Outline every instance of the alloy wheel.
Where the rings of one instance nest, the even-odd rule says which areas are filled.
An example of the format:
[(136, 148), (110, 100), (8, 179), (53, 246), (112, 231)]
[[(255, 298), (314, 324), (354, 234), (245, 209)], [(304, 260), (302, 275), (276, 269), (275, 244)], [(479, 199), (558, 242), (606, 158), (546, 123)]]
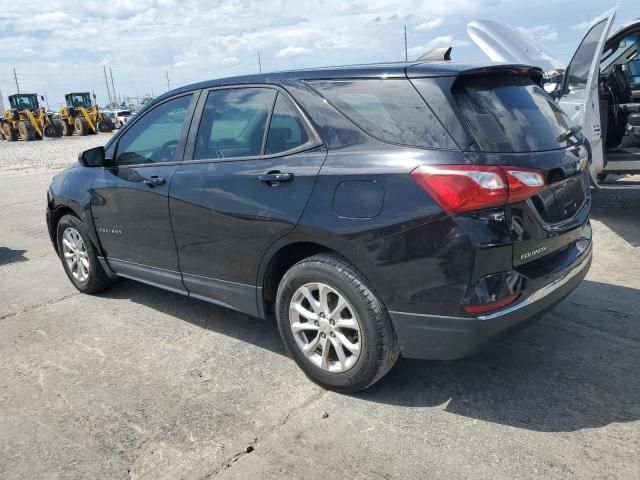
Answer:
[(90, 267), (89, 258), (85, 243), (77, 230), (73, 227), (69, 227), (64, 230), (62, 237), (62, 243), (64, 259), (69, 271), (74, 278), (81, 282), (85, 282), (89, 279)]
[(297, 345), (305, 356), (318, 367), (326, 371), (334, 373), (342, 373), (352, 368), (360, 357), (362, 341), (360, 324), (354, 309), (345, 297), (335, 289), (323, 283), (308, 283), (298, 288), (292, 296), (289, 311), (290, 326)]

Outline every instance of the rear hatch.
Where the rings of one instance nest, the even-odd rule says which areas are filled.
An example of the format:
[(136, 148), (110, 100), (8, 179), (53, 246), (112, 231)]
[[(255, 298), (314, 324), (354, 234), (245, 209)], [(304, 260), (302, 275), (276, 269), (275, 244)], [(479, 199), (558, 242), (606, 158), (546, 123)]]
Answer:
[(548, 185), (526, 200), (507, 206), (505, 210), (513, 243), (513, 263), (516, 268), (557, 254), (578, 238), (582, 226), (587, 219), (590, 195), (588, 173), (589, 153), (581, 133), (575, 129), (569, 119), (540, 86), (540, 71), (525, 68), (503, 66), (463, 72), (448, 83), (443, 79), (411, 78), (428, 103), (434, 92), (434, 82), (438, 84), (449, 104), (457, 113), (458, 120), (472, 139), (463, 150), (472, 163), (479, 165), (494, 165), (535, 169), (543, 174)]

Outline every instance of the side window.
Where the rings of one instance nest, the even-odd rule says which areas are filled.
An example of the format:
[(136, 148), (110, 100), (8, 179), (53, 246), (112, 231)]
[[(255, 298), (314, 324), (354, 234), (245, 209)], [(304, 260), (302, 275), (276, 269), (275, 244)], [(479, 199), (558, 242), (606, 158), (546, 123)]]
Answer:
[(198, 160), (216, 158), (228, 158), (257, 156), (261, 154), (267, 120), (273, 105), (276, 92), (271, 88), (252, 87), (221, 90), (216, 90), (209, 92), (204, 108), (197, 135), (194, 159)]
[(354, 123), (369, 135), (385, 142), (426, 148), (457, 149), (456, 145), (440, 122), (407, 79), (393, 79), (371, 80), (331, 80), (309, 81), (308, 83)]
[(292, 101), (284, 94), (278, 93), (269, 128), (265, 150), (265, 154), (273, 154), (290, 150), (305, 144), (309, 141), (309, 137), (302, 121)]
[(593, 60), (596, 55), (596, 49), (606, 27), (607, 21), (606, 19), (593, 26), (583, 40), (570, 63), (566, 73), (567, 81), (565, 93), (571, 91), (584, 90), (587, 84)]
[(137, 164), (171, 162), (176, 160), (176, 148), (180, 138), (187, 111), (193, 95), (187, 95), (167, 101), (146, 114), (131, 127), (118, 141), (114, 165), (130, 165)]

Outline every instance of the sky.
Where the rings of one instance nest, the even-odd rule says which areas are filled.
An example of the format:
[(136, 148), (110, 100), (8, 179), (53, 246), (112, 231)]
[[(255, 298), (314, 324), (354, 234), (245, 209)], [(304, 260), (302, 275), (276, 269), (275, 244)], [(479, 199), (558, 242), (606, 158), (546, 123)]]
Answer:
[(432, 47), (453, 46), (453, 60), (482, 60), (487, 58), (467, 37), (466, 26), (471, 20), (483, 18), (509, 23), (531, 36), (560, 60), (567, 62), (584, 34), (587, 22), (618, 4), (617, 24), (640, 17), (639, 0), (621, 0), (617, 3), (598, 0), (541, 0), (531, 1), (483, 0), (405, 0), (401, 1), (319, 0), (312, 2), (282, 0), (264, 1), (132, 0), (31, 0), (25, 13), (25, 1), (4, 0), (0, 9), (0, 89), (5, 99), (16, 91), (12, 68), (16, 69), (22, 92), (46, 94), (51, 108), (57, 110), (68, 92), (94, 90), (101, 105), (108, 101), (103, 67), (112, 68), (116, 92), (120, 96), (158, 95), (168, 90), (167, 74), (171, 88), (203, 80), (257, 72), (259, 53), (263, 72), (308, 67), (404, 60), (404, 24), (407, 28), (408, 55), (411, 60)]

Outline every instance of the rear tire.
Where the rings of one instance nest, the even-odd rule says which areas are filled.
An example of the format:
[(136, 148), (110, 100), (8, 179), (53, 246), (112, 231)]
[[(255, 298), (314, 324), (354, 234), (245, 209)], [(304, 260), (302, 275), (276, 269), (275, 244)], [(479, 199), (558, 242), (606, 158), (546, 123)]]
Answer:
[(98, 122), (97, 127), (97, 128), (99, 132), (108, 133), (113, 131), (114, 130), (114, 126), (110, 118), (103, 116), (104, 119)]
[(333, 254), (318, 254), (297, 263), (286, 272), (281, 281), (277, 293), (276, 308), (279, 330), (286, 347), (298, 365), (312, 381), (326, 388), (344, 393), (351, 393), (365, 389), (383, 377), (395, 364), (399, 356), (399, 347), (395, 331), (385, 307), (375, 294), (362, 273), (340, 256)]
[(81, 117), (76, 117), (74, 121), (74, 125), (76, 133), (81, 136), (87, 135), (89, 132), (89, 127), (85, 119)]
[(97, 254), (84, 225), (78, 218), (70, 214), (62, 216), (58, 224), (56, 233), (58, 252), (66, 274), (73, 284), (80, 292), (88, 294), (96, 293), (109, 287), (113, 282), (105, 272), (97, 257)]
[(16, 141), (19, 139), (19, 135), (17, 130), (10, 125), (12, 124), (7, 123), (3, 123), (2, 126), (2, 133), (5, 140), (10, 141)]
[(42, 128), (43, 137), (50, 138), (59, 138), (61, 135), (61, 133), (56, 126), (52, 123), (53, 124), (48, 124), (44, 125), (43, 130)]
[(18, 126), (18, 130), (20, 137), (23, 141), (32, 141), (38, 139), (36, 134), (35, 129), (31, 122), (27, 120), (21, 120)]

